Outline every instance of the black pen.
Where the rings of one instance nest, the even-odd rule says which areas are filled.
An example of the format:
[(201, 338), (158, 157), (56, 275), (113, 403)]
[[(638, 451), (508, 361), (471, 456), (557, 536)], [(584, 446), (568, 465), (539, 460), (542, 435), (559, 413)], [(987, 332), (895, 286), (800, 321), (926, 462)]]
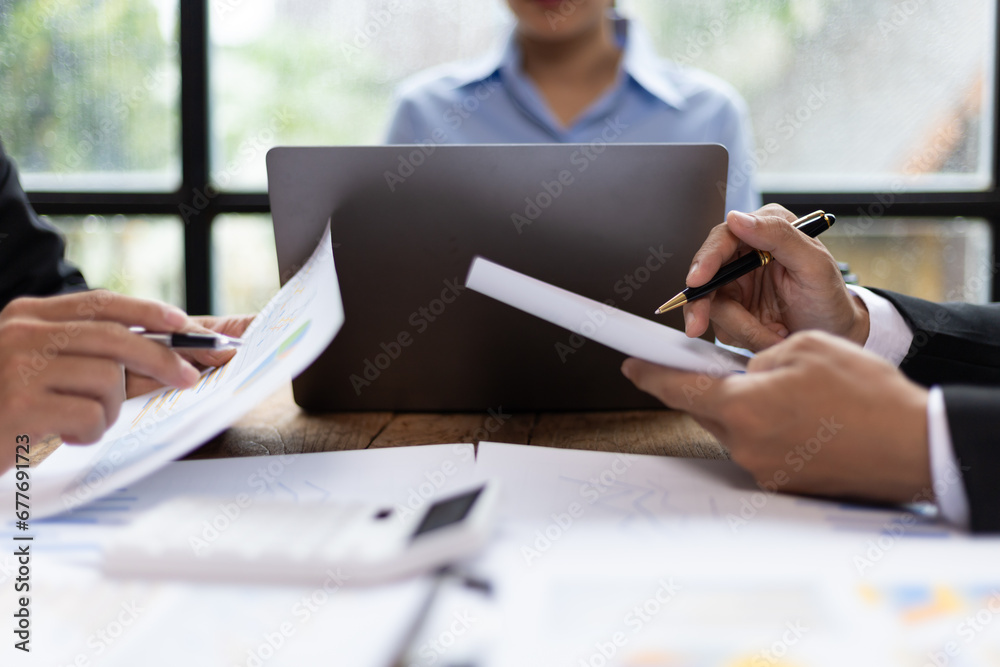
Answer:
[(218, 334), (186, 333), (160, 333), (137, 331), (142, 336), (171, 348), (202, 349), (225, 349), (238, 347), (244, 343), (241, 339)]
[[(700, 287), (688, 287), (657, 309), (655, 314), (661, 314), (682, 306), (689, 302), (703, 297), (746, 274), (771, 262), (773, 258), (768, 251), (754, 250), (754, 251), (722, 267), (710, 281)], [(814, 238), (831, 227), (835, 222), (835, 216), (820, 210), (798, 219), (792, 224), (803, 233)]]

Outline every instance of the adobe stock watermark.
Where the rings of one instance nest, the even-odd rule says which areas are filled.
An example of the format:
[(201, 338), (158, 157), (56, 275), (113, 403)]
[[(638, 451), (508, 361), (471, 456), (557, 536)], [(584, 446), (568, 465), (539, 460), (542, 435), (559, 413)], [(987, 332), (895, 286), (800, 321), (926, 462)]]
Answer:
[(812, 121), (815, 115), (826, 105), (831, 97), (826, 83), (820, 85), (812, 84), (803, 92), (800, 104), (783, 115), (774, 126), (773, 130), (764, 134), (762, 142), (742, 162), (735, 164), (727, 181), (717, 181), (716, 186), (721, 196), (725, 197), (728, 188), (745, 186), (756, 174), (760, 169), (766, 166), (772, 157), (781, 152), (782, 148), (796, 136), (800, 130)]
[[(730, 528), (734, 533), (749, 524), (770, 501), (777, 494), (791, 481), (791, 474), (784, 468), (780, 468), (772, 474), (771, 479), (757, 482), (759, 490), (741, 498), (739, 513), (727, 513), (726, 520)], [(783, 460), (793, 474), (801, 472), (822, 450), (824, 446), (830, 442), (844, 429), (844, 425), (836, 421), (836, 416), (820, 419), (820, 425), (814, 436), (787, 452)]]
[[(886, 191), (873, 193), (876, 200), (866, 206), (857, 206), (855, 218), (842, 227), (845, 236), (852, 245), (865, 236), (877, 221), (885, 217), (896, 203), (898, 196), (906, 192), (908, 188), (903, 178), (894, 178)], [(932, 141), (918, 153), (910, 157), (902, 166), (902, 173), (910, 175), (924, 173), (937, 167), (941, 161), (953, 152), (956, 142), (962, 138), (963, 132), (959, 121), (953, 121), (935, 131)]]
[(398, 521), (409, 519), (426, 505), (428, 501), (436, 497), (449, 479), (453, 478), (460, 470), (459, 464), (471, 461), (474, 457), (473, 448), (462, 445), (454, 445), (452, 449), (452, 456), (435, 469), (424, 473), (424, 478), (418, 486), (408, 488), (406, 499), (403, 503), (397, 503), (395, 507), (395, 516)]
[(352, 577), (337, 567), (336, 571), (328, 568), (324, 582), (310, 593), (303, 596), (293, 604), (290, 610), (292, 617), (298, 622), (284, 621), (273, 630), (261, 634), (259, 641), (246, 650), (244, 659), (241, 664), (245, 667), (263, 667), (284, 647), (300, 628), (310, 621)]
[[(18, 363), (17, 371), (23, 385), (26, 386), (48, 368), (49, 364), (65, 350), (73, 339), (81, 334), (81, 322), (93, 322), (115, 297), (115, 291), (128, 282), (129, 276), (123, 268), (111, 276), (111, 283), (116, 286), (112, 289), (94, 290), (86, 293), (86, 301), (78, 305), (76, 313), (79, 320), (66, 322), (60, 331), (47, 334), (48, 341), (32, 351), (28, 358)], [(15, 301), (7, 306), (7, 314), (13, 314), (21, 309), (24, 302)]]
[[(954, 659), (959, 657), (963, 650), (992, 625), (1000, 611), (1000, 592), (994, 589), (984, 605), (973, 614), (969, 614), (955, 626), (953, 633), (957, 639), (945, 642), (941, 651), (933, 651), (926, 654), (927, 658), (921, 667), (946, 667), (951, 664)], [(971, 664), (962, 659), (958, 664)]]
[(877, 27), (880, 33), (880, 36), (884, 38), (903, 29), (910, 20), (917, 14), (921, 7), (927, 5), (927, 0), (903, 0), (894, 4), (885, 17), (880, 19), (877, 23)]
[[(637, 268), (623, 276), (613, 286), (614, 293), (622, 296), (621, 303), (627, 303), (650, 280), (655, 273), (665, 266), (668, 260), (673, 257), (673, 253), (666, 252), (662, 244), (657, 247), (649, 246), (647, 258)], [(606, 323), (609, 309), (616, 307), (619, 302), (613, 297), (602, 302), (609, 308), (587, 312), (587, 321), (581, 322), (577, 330), (570, 334), (565, 343), (560, 341), (555, 343), (555, 351), (561, 362), (566, 363), (568, 359), (585, 345), (587, 340), (586, 336), (593, 334), (598, 328)]]
[(682, 65), (692, 65), (705, 53), (706, 49), (723, 41), (727, 28), (735, 17), (752, 6), (751, 0), (740, 0), (736, 2), (727, 2), (725, 7), (714, 17), (707, 22), (702, 28), (686, 31), (687, 37), (683, 52), (679, 55), (672, 56), (671, 59), (675, 62)]
[(387, 0), (383, 6), (370, 11), (364, 24), (356, 28), (350, 42), (341, 42), (341, 51), (348, 62), (352, 62), (365, 50), (378, 40), (383, 31), (390, 26), (403, 11), (405, 5), (399, 0)]
[(709, 353), (713, 360), (707, 369), (699, 374), (693, 384), (687, 383), (681, 388), (689, 406), (693, 406), (695, 399), (702, 396), (713, 387), (715, 383), (721, 379), (729, 376), (732, 372), (733, 363), (731, 358), (721, 349), (714, 349)]
[(398, 155), (396, 168), (392, 170), (385, 170), (383, 176), (389, 191), (393, 192), (418, 171), (436, 151), (439, 146), (448, 143), (449, 137), (447, 130), (456, 131), (482, 107), (502, 85), (497, 81), (491, 79), (477, 84), (472, 91), (446, 110), (442, 116), (441, 124), (433, 128), (423, 140), (406, 146), (406, 150)]
[(437, 664), (480, 619), (471, 615), (468, 609), (455, 610), (451, 616), (451, 623), (434, 637), (421, 644), (416, 651), (417, 655), (416, 661), (409, 663), (409, 667), (423, 667)]
[(622, 624), (632, 632), (621, 630), (615, 632), (605, 641), (599, 641), (594, 644), (594, 650), (589, 656), (578, 658), (577, 667), (606, 667), (619, 664), (618, 655), (628, 644), (630, 640), (637, 635), (678, 596), (682, 588), (673, 578), (662, 578), (657, 582), (659, 586), (653, 594), (635, 606), (625, 614)]
[(407, 322), (412, 329), (403, 329), (394, 337), (388, 341), (381, 341), (378, 347), (379, 351), (362, 361), (360, 372), (349, 375), (348, 379), (356, 396), (360, 396), (363, 390), (369, 387), (381, 377), (382, 373), (401, 357), (405, 350), (413, 344), (417, 337), (427, 331), (467, 289), (459, 277), (443, 280), (443, 287), (437, 297), (432, 299), (425, 305), (419, 307), (408, 316)]
[[(883, 560), (896, 544), (910, 532), (918, 524), (924, 523), (919, 516), (910, 511), (899, 517), (888, 520), (881, 526), (879, 537), (866, 540), (862, 552), (853, 556), (852, 563), (859, 575), (863, 576)], [(964, 488), (961, 473), (954, 469), (950, 469), (942, 476), (934, 479), (931, 487), (922, 489), (912, 497), (910, 503), (926, 503), (944, 495), (954, 488)]]
[(530, 566), (567, 534), (585, 514), (588, 508), (596, 503), (612, 489), (620, 477), (624, 475), (633, 464), (632, 460), (619, 453), (608, 467), (590, 478), (579, 488), (580, 502), (571, 502), (564, 512), (550, 514), (551, 521), (544, 527), (535, 531), (533, 543), (521, 545), (520, 552), (526, 565)]
[(750, 663), (752, 667), (768, 667), (772, 665), (782, 664), (792, 647), (796, 646), (810, 630), (801, 620), (786, 621), (785, 629), (779, 638), (768, 647), (755, 654)]
[(85, 643), (88, 650), (79, 652), (69, 664), (75, 667), (90, 667), (95, 659), (100, 657), (123, 637), (126, 631), (134, 625), (145, 610), (133, 600), (128, 602), (122, 602), (114, 618), (103, 627), (87, 636)]
[(26, 20), (17, 31), (12, 24), (10, 30), (4, 33), (2, 50), (11, 53), (30, 51), (30, 45), (23, 45), (24, 41), (33, 39), (41, 34), (53, 30), (52, 22), (58, 17), (61, 23), (68, 25), (78, 23), (81, 12), (94, 5), (90, 3), (71, 3), (66, 0), (43, 0), (32, 3), (31, 10), (20, 12), (20, 17)]
[(111, 117), (104, 118), (96, 128), (84, 130), (81, 134), (81, 139), (73, 146), (68, 148), (61, 160), (53, 165), (59, 179), (65, 178), (65, 172), (77, 170), (88, 156), (92, 154), (101, 144), (115, 139), (119, 133), (117, 124), (126, 120), (136, 106), (150, 97), (153, 92), (161, 88), (168, 77), (168, 71), (164, 68), (148, 70), (140, 83), (135, 85), (112, 101), (110, 107)]
[(560, 198), (565, 191), (575, 183), (578, 175), (585, 173), (590, 167), (607, 149), (608, 145), (617, 141), (630, 126), (622, 121), (618, 115), (611, 119), (607, 119), (601, 132), (593, 139), (571, 153), (568, 163), (576, 170), (568, 169), (561, 170), (550, 180), (542, 180), (539, 184), (539, 190), (535, 195), (525, 197), (525, 205), (521, 212), (511, 212), (510, 219), (518, 234), (522, 234), (525, 227), (530, 226), (541, 217), (544, 211), (552, 206), (554, 202)]
[(232, 158), (222, 168), (212, 172), (211, 181), (202, 187), (193, 189), (190, 203), (179, 204), (178, 211), (186, 224), (210, 205), (211, 200), (218, 196), (220, 189), (224, 189), (249, 165), (255, 161), (275, 143), (279, 132), (288, 127), (295, 119), (295, 115), (287, 108), (283, 107), (274, 113), (264, 125), (254, 133), (241, 141)]
[(296, 462), (296, 457), (291, 455), (271, 456), (247, 477), (246, 484), (256, 493), (237, 493), (231, 500), (219, 499), (216, 513), (210, 518), (203, 521), (198, 533), (188, 536), (188, 545), (196, 556), (202, 556), (208, 552), (211, 545), (226, 531), (239, 520), (243, 513), (247, 509), (257, 500), (269, 492), (271, 488), (284, 473), (289, 466)]

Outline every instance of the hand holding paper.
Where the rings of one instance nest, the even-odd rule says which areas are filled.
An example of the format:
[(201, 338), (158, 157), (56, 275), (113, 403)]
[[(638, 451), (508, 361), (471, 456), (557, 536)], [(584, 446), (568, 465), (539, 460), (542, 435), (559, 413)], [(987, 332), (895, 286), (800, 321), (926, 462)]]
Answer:
[[(61, 447), (32, 472), (31, 516), (44, 518), (104, 496), (143, 477), (182, 456), (223, 430), (308, 366), (326, 348), (345, 320), (333, 260), (329, 225), (312, 256), (262, 310), (245, 331), (244, 344), (226, 365), (203, 372), (193, 386), (186, 389), (163, 389), (125, 401), (115, 423), (96, 444), (86, 447)], [(4, 493), (13, 494), (13, 471), (0, 478)], [(159, 345), (151, 343), (153, 350), (167, 351)]]

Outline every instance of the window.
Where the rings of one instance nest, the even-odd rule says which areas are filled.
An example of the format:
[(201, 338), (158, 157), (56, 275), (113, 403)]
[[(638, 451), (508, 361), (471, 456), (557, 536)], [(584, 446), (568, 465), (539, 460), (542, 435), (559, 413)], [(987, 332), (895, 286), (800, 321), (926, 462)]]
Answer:
[[(418, 4), (386, 0), (260, 0), (256, 2), (189, 0), (109, 0), (64, 6), (40, 0), (0, 0), (0, 136), (17, 163), (35, 207), (89, 246), (70, 252), (96, 284), (136, 258), (156, 257), (157, 275), (145, 284), (123, 284), (125, 290), (168, 299), (195, 312), (231, 312), (254, 308), (276, 287), (272, 236), (269, 229), (264, 154), (276, 144), (369, 144), (381, 141), (395, 87), (409, 75), (443, 62), (474, 57), (498, 46), (511, 19), (503, 0), (427, 0)], [(985, 0), (940, 3), (906, 0), (618, 0), (621, 10), (639, 20), (661, 54), (729, 80), (747, 100), (756, 133), (757, 157), (744, 171), (755, 174), (766, 196), (802, 213), (819, 207), (838, 214), (842, 223), (824, 239), (865, 283), (892, 286), (930, 298), (989, 299), (1000, 211), (997, 184), (997, 20), (995, 3)], [(936, 271), (917, 281), (908, 262), (918, 247)]]
[(946, 3), (911, 0), (799, 0), (795, 1), (705, 0), (682, 2), (634, 1), (662, 53), (679, 62), (703, 68), (731, 82), (747, 99), (755, 129), (760, 186), (769, 191), (873, 191), (984, 190), (992, 185), (994, 69), (996, 46), (995, 2), (988, 0), (953, 0)]
[(143, 190), (172, 191), (180, 184), (179, 109), (179, 56), (177, 38), (177, 3), (114, 0), (98, 3), (75, 3), (65, 6), (55, 3), (2, 0), (0, 4), (0, 91), (0, 132), (8, 152), (17, 160), (26, 190)]
[(177, 216), (131, 216), (119, 215), (89, 215), (84, 217), (58, 216), (48, 218), (65, 236), (67, 241), (67, 258), (84, 271), (90, 285), (145, 298), (156, 299), (171, 303), (183, 303), (184, 293), (183, 228)]

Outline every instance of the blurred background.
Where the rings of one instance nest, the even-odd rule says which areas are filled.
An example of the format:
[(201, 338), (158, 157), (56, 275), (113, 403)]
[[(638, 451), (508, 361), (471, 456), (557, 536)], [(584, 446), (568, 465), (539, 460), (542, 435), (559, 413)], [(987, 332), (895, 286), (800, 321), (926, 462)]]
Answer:
[[(91, 0), (0, 0), (0, 134), (36, 204), (68, 236), (68, 256), (82, 267), (90, 283), (218, 314), (259, 309), (279, 286), (266, 194), (265, 152), (277, 144), (375, 144), (383, 138), (395, 88), (405, 78), (432, 65), (480, 55), (501, 45), (513, 19), (502, 0), (215, 0)], [(996, 7), (990, 0), (619, 0), (619, 10), (641, 22), (663, 56), (715, 73), (733, 84), (749, 102), (758, 149), (752, 172), (766, 196), (801, 213), (820, 207), (838, 213), (840, 223), (822, 239), (865, 285), (888, 287), (936, 300), (990, 300), (995, 275), (993, 223), (1000, 222), (996, 185)]]

